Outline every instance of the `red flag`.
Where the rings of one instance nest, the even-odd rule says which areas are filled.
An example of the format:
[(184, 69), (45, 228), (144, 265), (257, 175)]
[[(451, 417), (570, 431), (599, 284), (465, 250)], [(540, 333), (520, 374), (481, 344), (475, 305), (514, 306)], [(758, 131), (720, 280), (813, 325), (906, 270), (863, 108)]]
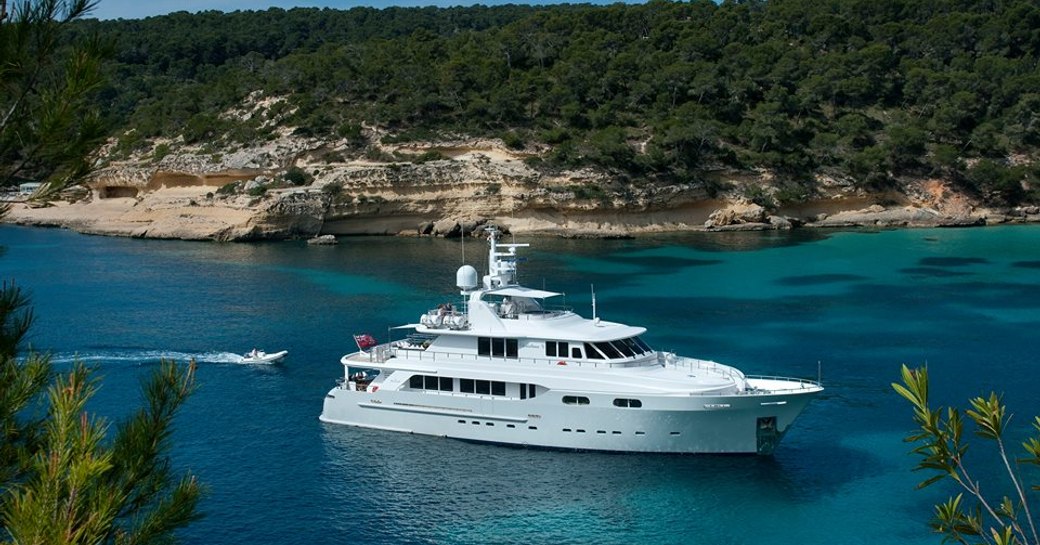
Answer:
[(365, 333), (353, 336), (359, 349), (363, 350), (378, 345), (377, 341), (370, 334)]

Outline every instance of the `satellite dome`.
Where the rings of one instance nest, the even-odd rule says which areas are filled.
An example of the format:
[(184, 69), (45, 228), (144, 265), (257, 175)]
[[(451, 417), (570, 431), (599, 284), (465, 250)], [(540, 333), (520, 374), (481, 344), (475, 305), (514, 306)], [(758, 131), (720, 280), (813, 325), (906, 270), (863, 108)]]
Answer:
[(470, 290), (475, 289), (478, 285), (478, 274), (475, 268), (469, 265), (464, 265), (457, 270), (457, 286), (463, 290)]

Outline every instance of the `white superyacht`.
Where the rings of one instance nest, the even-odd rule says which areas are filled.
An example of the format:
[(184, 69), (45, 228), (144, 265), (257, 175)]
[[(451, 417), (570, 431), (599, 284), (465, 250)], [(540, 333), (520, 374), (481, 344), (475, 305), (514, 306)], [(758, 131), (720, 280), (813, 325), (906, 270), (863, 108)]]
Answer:
[(818, 381), (795, 378), (749, 376), (730, 366), (654, 350), (640, 338), (646, 329), (587, 317), (545, 303), (559, 293), (523, 287), (517, 283), (517, 249), (529, 244), (499, 244), (499, 230), (489, 227), (489, 271), (480, 282), (473, 266), (463, 265), (456, 274), (463, 298), (458, 308), (448, 303), (422, 314), (419, 322), (394, 329), (412, 331), (402, 339), (378, 345), (369, 335), (355, 336), (360, 351), (343, 356), (344, 376), (326, 396), (320, 420), (332, 423), (518, 446), (600, 451), (679, 453), (744, 453), (771, 454), (809, 400), (824, 389)]

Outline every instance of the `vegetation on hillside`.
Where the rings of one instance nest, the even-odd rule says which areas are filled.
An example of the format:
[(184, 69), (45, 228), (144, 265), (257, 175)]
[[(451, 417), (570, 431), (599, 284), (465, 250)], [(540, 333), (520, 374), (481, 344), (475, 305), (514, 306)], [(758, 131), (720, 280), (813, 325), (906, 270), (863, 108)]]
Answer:
[[(82, 21), (76, 32), (104, 34), (112, 39), (117, 56), (102, 101), (125, 150), (148, 147), (150, 138), (182, 136), (185, 141), (225, 146), (270, 139), (275, 125), (293, 127), (299, 134), (342, 138), (362, 151), (368, 143), (362, 127), (377, 127), (400, 141), (454, 135), (497, 137), (516, 149), (541, 144), (551, 150), (534, 165), (547, 169), (593, 164), (633, 183), (655, 180), (708, 183), (704, 172), (719, 168), (768, 169), (779, 174), (785, 200), (810, 198), (819, 176), (835, 178), (868, 190), (888, 190), (904, 177), (939, 177), (993, 204), (1013, 204), (1035, 199), (1029, 187), (1039, 174), (1034, 166), (1040, 139), (1040, 9), (1034, 0), (774, 0), (673, 2), (653, 0), (643, 5), (376, 9), (179, 13), (137, 21)], [(251, 95), (282, 99), (261, 115), (246, 120), (222, 115)]]

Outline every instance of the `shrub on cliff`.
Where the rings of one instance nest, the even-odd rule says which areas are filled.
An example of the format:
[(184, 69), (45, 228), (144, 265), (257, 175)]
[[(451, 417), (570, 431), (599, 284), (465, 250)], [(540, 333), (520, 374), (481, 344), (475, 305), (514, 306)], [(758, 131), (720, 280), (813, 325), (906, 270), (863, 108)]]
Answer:
[(296, 186), (300, 186), (309, 185), (313, 180), (313, 176), (305, 171), (301, 168), (296, 166), (292, 166), (284, 173), (282, 178), (291, 185)]
[(159, 162), (165, 157), (170, 154), (172, 150), (168, 144), (164, 143), (155, 146), (153, 153), (153, 161)]
[(1029, 179), (1036, 183), (1036, 172), (1026, 166), (1008, 166), (996, 161), (985, 158), (967, 170), (966, 181), (970, 188), (984, 194), (989, 201), (1007, 205), (1015, 205), (1021, 203), (1029, 194), (1025, 186)]
[(217, 189), (216, 194), (222, 196), (228, 196), (236, 194), (238, 192), (239, 182), (231, 182), (224, 185)]

